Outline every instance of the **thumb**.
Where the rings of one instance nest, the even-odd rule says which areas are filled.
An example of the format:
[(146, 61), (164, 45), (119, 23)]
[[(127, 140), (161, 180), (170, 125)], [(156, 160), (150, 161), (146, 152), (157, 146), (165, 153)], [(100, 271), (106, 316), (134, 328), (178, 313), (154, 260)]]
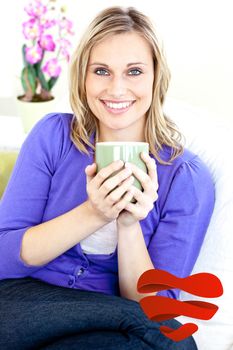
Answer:
[(96, 163), (92, 163), (92, 164), (87, 166), (85, 169), (85, 171), (87, 179), (87, 183), (89, 183), (93, 177), (94, 177), (97, 169), (96, 168)]

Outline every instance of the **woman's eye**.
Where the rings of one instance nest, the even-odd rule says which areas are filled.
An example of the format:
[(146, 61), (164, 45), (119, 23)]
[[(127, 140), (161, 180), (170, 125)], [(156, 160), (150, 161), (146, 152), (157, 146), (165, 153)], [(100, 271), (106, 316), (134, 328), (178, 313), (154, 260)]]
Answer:
[[(140, 75), (142, 72), (138, 69), (133, 69), (131, 70), (130, 70), (129, 74), (132, 75)], [(133, 74), (130, 73), (133, 72)], [(136, 72), (136, 73), (135, 74), (135, 72)]]
[(107, 75), (104, 73), (108, 72), (104, 69), (98, 68), (100, 69), (96, 69), (95, 72), (97, 75)]

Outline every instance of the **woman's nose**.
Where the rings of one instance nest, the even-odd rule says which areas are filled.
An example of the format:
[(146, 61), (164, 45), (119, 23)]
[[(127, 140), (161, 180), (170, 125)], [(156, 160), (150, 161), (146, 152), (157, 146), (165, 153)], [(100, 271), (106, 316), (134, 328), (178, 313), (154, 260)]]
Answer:
[(126, 83), (124, 79), (124, 77), (120, 76), (116, 76), (112, 78), (110, 82), (109, 80), (108, 90), (108, 94), (111, 95), (118, 96), (125, 95), (127, 91), (127, 87)]

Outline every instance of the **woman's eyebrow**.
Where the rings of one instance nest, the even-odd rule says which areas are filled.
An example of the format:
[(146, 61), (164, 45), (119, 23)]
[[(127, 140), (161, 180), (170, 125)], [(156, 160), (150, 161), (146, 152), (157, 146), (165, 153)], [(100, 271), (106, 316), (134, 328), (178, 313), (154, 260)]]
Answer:
[[(91, 63), (90, 66), (97, 65), (104, 66), (108, 68), (110, 67), (107, 65), (108, 64), (97, 62), (93, 62), (95, 63)], [(128, 62), (127, 67), (134, 65), (148, 65), (142, 62), (132, 62), (134, 63), (129, 63)]]

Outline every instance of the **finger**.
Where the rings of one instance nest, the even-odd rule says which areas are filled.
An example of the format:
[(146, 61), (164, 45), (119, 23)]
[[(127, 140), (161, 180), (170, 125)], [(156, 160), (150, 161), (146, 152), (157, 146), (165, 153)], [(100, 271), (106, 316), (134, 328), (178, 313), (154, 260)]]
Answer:
[(129, 176), (131, 177), (128, 177), (120, 185), (107, 196), (107, 199), (108, 203), (112, 205), (120, 200), (125, 193), (125, 192), (129, 190), (134, 181), (134, 177), (133, 176)]
[(124, 162), (121, 160), (119, 160), (112, 163), (106, 167), (102, 168), (97, 174), (95, 177), (95, 184), (98, 189), (106, 179), (115, 172), (120, 170), (124, 166)]
[(147, 206), (147, 201), (148, 199), (144, 192), (143, 192), (136, 187), (135, 186), (131, 186), (130, 190), (132, 191), (134, 195), (134, 199), (136, 200), (136, 203), (132, 204), (135, 208), (135, 206), (138, 208), (146, 208)]
[(145, 192), (150, 193), (148, 192), (154, 191), (152, 192), (157, 191), (158, 188), (157, 173), (156, 165), (153, 159), (148, 156), (151, 159), (147, 159), (147, 161), (146, 165), (148, 169), (148, 174), (134, 164), (132, 163), (125, 163), (125, 167), (128, 168), (132, 169), (133, 174), (134, 174), (141, 184)]
[(133, 197), (133, 191), (127, 191), (124, 195), (122, 199), (113, 206), (112, 209), (116, 214), (117, 216), (120, 211), (121, 211), (126, 208), (127, 203), (131, 201)]
[(96, 163), (91, 163), (93, 164), (89, 165), (85, 168), (86, 177), (87, 181), (87, 185), (90, 182), (95, 175), (96, 171)]
[(149, 176), (142, 170), (135, 165), (136, 164), (130, 163), (125, 163), (125, 167), (132, 170), (133, 175), (136, 177), (141, 184), (144, 190), (144, 191), (148, 192), (151, 191), (152, 186), (151, 184), (151, 180)]
[(148, 169), (148, 173), (152, 181), (156, 183), (158, 182), (157, 175), (157, 168), (155, 159), (151, 157), (146, 153), (145, 152), (141, 152), (141, 157), (144, 162), (145, 162)]
[(153, 197), (151, 193), (148, 195), (144, 192), (140, 191), (138, 188), (134, 187), (134, 197), (137, 201), (138, 206), (140, 206), (141, 210), (146, 210), (147, 212), (153, 209), (154, 205), (154, 202), (158, 199), (158, 195), (156, 191)]
[(121, 184), (120, 183), (130, 176), (132, 173), (133, 172), (129, 169), (123, 169), (114, 176), (111, 177), (104, 182), (101, 186), (99, 190), (100, 195), (105, 197), (112, 191), (117, 187)]
[(140, 219), (145, 218), (148, 214), (148, 212), (152, 210), (154, 206), (152, 200), (147, 196), (146, 196), (144, 192), (142, 192), (137, 188), (133, 186), (132, 189), (133, 193), (133, 197), (137, 200), (136, 204), (128, 203), (126, 207), (126, 209), (130, 211), (136, 217), (140, 220)]

